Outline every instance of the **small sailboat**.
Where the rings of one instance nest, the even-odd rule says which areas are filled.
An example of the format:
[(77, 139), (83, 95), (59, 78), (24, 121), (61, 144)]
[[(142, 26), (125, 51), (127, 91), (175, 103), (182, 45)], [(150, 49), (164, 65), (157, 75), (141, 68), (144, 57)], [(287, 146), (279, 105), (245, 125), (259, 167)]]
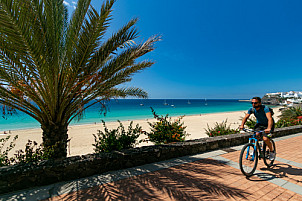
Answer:
[(208, 105), (207, 102), (206, 98), (205, 101), (205, 105)]
[(188, 100), (187, 104), (191, 104), (192, 103)]
[(140, 105), (140, 106), (144, 106), (143, 101), (142, 103), (142, 99)]
[(171, 106), (172, 107), (176, 108), (175, 107), (173, 103), (173, 100)]
[(163, 105), (168, 105), (168, 103), (166, 101), (165, 99)]

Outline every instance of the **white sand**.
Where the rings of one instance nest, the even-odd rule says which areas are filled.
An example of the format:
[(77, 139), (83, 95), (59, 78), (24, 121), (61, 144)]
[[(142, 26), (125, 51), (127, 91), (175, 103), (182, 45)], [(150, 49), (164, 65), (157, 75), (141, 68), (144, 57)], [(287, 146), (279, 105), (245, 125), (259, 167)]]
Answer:
[[(220, 123), (227, 119), (227, 125), (231, 124), (231, 128), (237, 128), (240, 126), (241, 122), (240, 118), (244, 117), (247, 111), (248, 110), (244, 111), (204, 114), (198, 115), (185, 116), (182, 120), (187, 127), (186, 132), (190, 134), (186, 139), (188, 140), (193, 139), (197, 139), (205, 137), (209, 137), (205, 134), (205, 130), (207, 127), (207, 123), (210, 127), (214, 127), (216, 122)], [(82, 155), (94, 152), (92, 144), (94, 143), (94, 138), (92, 134), (96, 134), (98, 130), (104, 129), (101, 123), (96, 123), (98, 124), (93, 124), (70, 126), (68, 132), (69, 137), (70, 141), (68, 149), (68, 156)], [(15, 150), (25, 149), (25, 145), (29, 139), (38, 142), (39, 144), (42, 143), (42, 133), (41, 129), (27, 129), (25, 130), (12, 130), (11, 133), (12, 134), (0, 135), (0, 138), (6, 137), (8, 135), (12, 135), (11, 139), (16, 135), (18, 135), (18, 139), (16, 142), (16, 147), (11, 151), (9, 155), (15, 154)], [(154, 119), (149, 119), (148, 121), (146, 120), (134, 120), (133, 127), (137, 124), (143, 127), (143, 130), (149, 131), (150, 127), (147, 122), (153, 122), (156, 120)], [(108, 122), (106, 124), (109, 129), (117, 128), (119, 123), (115, 122)], [(277, 120), (277, 116), (280, 116), (280, 112), (278, 108), (274, 108), (274, 116), (276, 122)], [(128, 125), (129, 125), (130, 121), (122, 121), (122, 122), (126, 129)], [(152, 143), (142, 143), (137, 146), (153, 145)], [(143, 139), (147, 136), (142, 136), (138, 139)], [(176, 118), (178, 117), (173, 117), (172, 120)]]

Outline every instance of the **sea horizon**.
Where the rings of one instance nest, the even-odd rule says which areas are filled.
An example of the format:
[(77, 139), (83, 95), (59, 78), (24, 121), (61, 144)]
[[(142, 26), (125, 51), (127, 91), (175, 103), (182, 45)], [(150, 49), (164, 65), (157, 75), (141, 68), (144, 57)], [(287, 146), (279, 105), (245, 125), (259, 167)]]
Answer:
[[(83, 119), (79, 121), (72, 121), (69, 125), (80, 125), (97, 123), (101, 123), (102, 120), (106, 122), (113, 122), (118, 120), (123, 121), (145, 119), (152, 119), (153, 115), (151, 111), (151, 107), (155, 110), (157, 114), (165, 116), (167, 114), (171, 117), (175, 116), (190, 115), (196, 115), (214, 113), (239, 111), (246, 110), (250, 107), (250, 103), (238, 100), (248, 100), (246, 99), (193, 99), (186, 99), (115, 99), (106, 102), (107, 111), (105, 116), (100, 104), (97, 104), (89, 108), (85, 111)], [(40, 128), (40, 124), (36, 120), (21, 112), (7, 117), (7, 119), (1, 118), (0, 121), (0, 131), (31, 129)]]

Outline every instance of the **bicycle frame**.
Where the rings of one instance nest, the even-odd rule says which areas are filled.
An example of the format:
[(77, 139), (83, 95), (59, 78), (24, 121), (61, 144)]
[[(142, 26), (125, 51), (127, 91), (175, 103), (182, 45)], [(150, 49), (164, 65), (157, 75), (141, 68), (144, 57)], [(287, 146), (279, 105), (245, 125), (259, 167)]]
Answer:
[[(249, 143), (253, 144), (254, 146), (254, 150), (258, 149), (259, 154), (261, 153), (261, 149), (259, 145), (259, 141), (256, 135), (258, 133), (262, 133), (265, 131), (253, 131), (254, 133), (249, 139)], [(246, 159), (248, 159), (248, 156), (250, 147), (248, 147), (247, 150)], [(251, 159), (253, 161), (255, 157), (255, 152), (254, 152)], [(246, 131), (248, 131), (247, 129)]]
[[(255, 132), (252, 136), (252, 137), (249, 138), (249, 143), (253, 144), (254, 146), (254, 150), (258, 149), (256, 148), (259, 147), (258, 140), (256, 137), (256, 133)], [(250, 147), (248, 147), (247, 150), (246, 159), (248, 159), (248, 156)], [(250, 160), (254, 160), (255, 156), (255, 152), (253, 152), (252, 159)]]
[[(265, 142), (264, 141), (262, 145), (259, 141), (262, 141), (262, 137), (257, 135), (259, 134), (263, 134), (264, 133), (263, 129), (262, 131), (256, 131), (252, 130), (244, 129), (245, 132), (250, 132), (254, 133), (249, 137), (249, 142), (245, 145), (243, 147), (241, 151), (239, 159), (239, 163), (240, 169), (243, 174), (248, 177), (252, 175), (255, 171), (258, 163), (258, 158), (260, 161), (262, 158), (264, 163), (268, 168), (272, 166), (274, 160), (270, 160), (269, 157), (270, 151), (265, 152), (268, 148)], [(273, 149), (276, 150), (275, 147), (274, 141), (270, 139), (272, 143)]]

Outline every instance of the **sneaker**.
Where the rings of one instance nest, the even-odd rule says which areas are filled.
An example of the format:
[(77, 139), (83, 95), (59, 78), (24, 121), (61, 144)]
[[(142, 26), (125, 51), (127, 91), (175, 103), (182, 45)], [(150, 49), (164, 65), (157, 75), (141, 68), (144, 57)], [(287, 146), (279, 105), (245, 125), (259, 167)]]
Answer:
[(275, 159), (276, 153), (274, 152), (270, 152), (269, 156), (269, 160), (273, 161)]

